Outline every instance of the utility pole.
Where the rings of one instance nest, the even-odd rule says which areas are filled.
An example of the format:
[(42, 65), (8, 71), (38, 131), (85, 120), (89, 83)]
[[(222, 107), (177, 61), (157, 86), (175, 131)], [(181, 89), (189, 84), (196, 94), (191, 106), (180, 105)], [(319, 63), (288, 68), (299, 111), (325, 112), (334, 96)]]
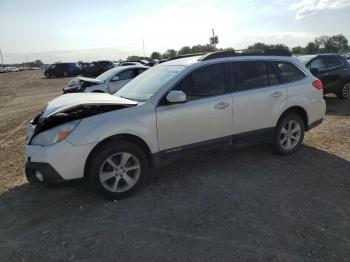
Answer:
[(2, 52), (0, 47), (0, 53), (2, 64), (4, 65), (3, 57)]
[(214, 36), (210, 37), (210, 43), (216, 50), (216, 44), (217, 44), (219, 43), (218, 36), (215, 36), (214, 29), (213, 27), (212, 31), (212, 35)]
[(214, 47), (215, 49), (216, 47), (215, 38), (214, 29), (215, 28), (212, 28), (212, 32), (213, 38), (214, 42), (213, 40), (214, 44), (213, 43)]
[(143, 41), (143, 56), (145, 56), (145, 47), (144, 38)]

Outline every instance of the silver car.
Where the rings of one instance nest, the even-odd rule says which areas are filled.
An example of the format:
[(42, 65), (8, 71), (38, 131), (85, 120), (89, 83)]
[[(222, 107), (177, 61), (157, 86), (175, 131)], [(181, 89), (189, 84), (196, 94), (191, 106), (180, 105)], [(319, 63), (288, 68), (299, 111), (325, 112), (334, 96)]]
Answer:
[(104, 93), (113, 93), (119, 90), (131, 80), (148, 69), (148, 67), (142, 66), (129, 66), (119, 67), (113, 68), (107, 71), (95, 78), (77, 77), (68, 82), (68, 86), (63, 89), (63, 93), (91, 92)]

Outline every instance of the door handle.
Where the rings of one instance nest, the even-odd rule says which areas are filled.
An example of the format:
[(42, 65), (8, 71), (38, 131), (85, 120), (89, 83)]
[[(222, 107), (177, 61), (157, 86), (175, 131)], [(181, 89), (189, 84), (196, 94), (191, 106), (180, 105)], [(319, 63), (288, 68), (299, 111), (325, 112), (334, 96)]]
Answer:
[(220, 102), (213, 107), (216, 109), (223, 110), (228, 107), (229, 107), (230, 104), (225, 102)]
[(279, 97), (283, 95), (282, 92), (275, 92), (271, 94), (271, 97), (277, 97), (275, 98)]

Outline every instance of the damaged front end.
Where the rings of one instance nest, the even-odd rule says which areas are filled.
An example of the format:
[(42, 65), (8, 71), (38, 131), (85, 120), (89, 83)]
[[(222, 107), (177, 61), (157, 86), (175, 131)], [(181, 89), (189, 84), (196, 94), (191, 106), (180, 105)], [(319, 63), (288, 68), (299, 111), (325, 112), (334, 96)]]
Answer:
[[(27, 143), (32, 144), (34, 138), (45, 131), (57, 129), (58, 127), (66, 125), (70, 123), (75, 123), (75, 125), (70, 132), (72, 132), (76, 126), (77, 126), (81, 119), (96, 115), (129, 107), (134, 105), (112, 104), (83, 104), (85, 105), (80, 105), (61, 111), (49, 116), (45, 116), (45, 112), (43, 112), (38, 115), (28, 124), (27, 131)], [(60, 137), (56, 138), (55, 143), (61, 140), (58, 140), (63, 137), (58, 133)], [(67, 136), (70, 134), (66, 131), (64, 134)]]

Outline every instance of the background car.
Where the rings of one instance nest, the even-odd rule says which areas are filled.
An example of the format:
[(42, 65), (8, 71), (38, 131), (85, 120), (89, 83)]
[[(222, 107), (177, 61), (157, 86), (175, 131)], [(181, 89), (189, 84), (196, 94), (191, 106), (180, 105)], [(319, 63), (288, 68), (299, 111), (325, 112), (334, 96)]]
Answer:
[(103, 73), (110, 69), (114, 68), (114, 64), (110, 61), (95, 61), (86, 66), (86, 65), (81, 68), (81, 75), (85, 76), (94, 77), (98, 76)]
[(323, 84), (324, 90), (324, 94), (331, 93), (337, 94), (338, 98), (345, 99), (350, 99), (350, 65), (347, 60), (345, 56), (337, 54), (321, 54), (319, 55), (315, 55), (299, 56), (298, 58), (303, 62), (313, 75), (321, 80)]
[(0, 67), (0, 73), (4, 73), (8, 71), (7, 70), (5, 67)]
[(57, 63), (49, 66), (44, 72), (45, 76), (49, 78), (53, 76), (61, 76), (65, 77), (72, 76), (77, 76), (80, 72), (80, 70), (77, 64), (75, 63)]
[(118, 64), (119, 67), (124, 66), (130, 66), (134, 65), (139, 66), (145, 65), (143, 63), (131, 61), (125, 61)]
[(113, 93), (117, 91), (125, 85), (131, 80), (148, 69), (148, 67), (142, 66), (127, 66), (121, 67), (113, 68), (105, 72), (96, 78), (78, 77), (71, 80), (68, 84), (68, 86), (63, 89), (63, 93), (89, 92), (108, 93)]
[(18, 72), (19, 70), (19, 68), (15, 67), (6, 67), (7, 72)]

